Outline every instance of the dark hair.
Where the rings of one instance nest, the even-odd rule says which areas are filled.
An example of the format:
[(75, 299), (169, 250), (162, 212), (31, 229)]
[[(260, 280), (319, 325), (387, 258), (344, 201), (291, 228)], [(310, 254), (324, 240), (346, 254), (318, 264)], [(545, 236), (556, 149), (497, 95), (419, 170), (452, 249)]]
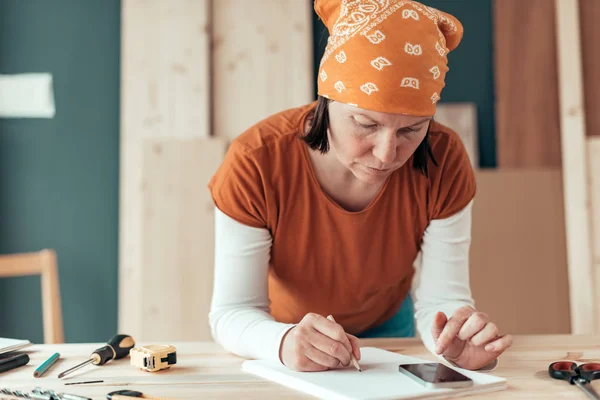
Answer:
[[(327, 131), (329, 124), (329, 116), (328, 107), (330, 100), (319, 95), (314, 113), (309, 117), (311, 121), (309, 130), (302, 138), (308, 145), (312, 149), (325, 153), (329, 151), (329, 145)], [(434, 157), (429, 139), (429, 134), (432, 124), (430, 123), (428, 130), (423, 140), (414, 152), (413, 163), (413, 167), (421, 172), (424, 176), (428, 178), (428, 162), (430, 159), (437, 168), (438, 164)]]

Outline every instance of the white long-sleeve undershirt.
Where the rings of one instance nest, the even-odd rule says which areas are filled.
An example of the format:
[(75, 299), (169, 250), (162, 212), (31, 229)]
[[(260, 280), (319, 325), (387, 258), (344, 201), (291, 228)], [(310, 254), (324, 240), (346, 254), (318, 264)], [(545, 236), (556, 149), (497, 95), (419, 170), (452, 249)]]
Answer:
[[(215, 266), (213, 296), (209, 318), (213, 339), (229, 351), (245, 358), (266, 359), (280, 362), (279, 351), (283, 335), (295, 325), (276, 322), (269, 312), (267, 279), (272, 237), (267, 229), (251, 227), (234, 220), (216, 208), (215, 213)], [(449, 318), (461, 306), (474, 306), (469, 283), (469, 250), (471, 239), (471, 202), (462, 210), (449, 218), (431, 221), (423, 236), (421, 251), (421, 265), (414, 289), (414, 300), (416, 327), (420, 337), (427, 349), (435, 354), (435, 345), (431, 330), (435, 313), (442, 310)], [(497, 363), (493, 363), (484, 369), (494, 368)]]

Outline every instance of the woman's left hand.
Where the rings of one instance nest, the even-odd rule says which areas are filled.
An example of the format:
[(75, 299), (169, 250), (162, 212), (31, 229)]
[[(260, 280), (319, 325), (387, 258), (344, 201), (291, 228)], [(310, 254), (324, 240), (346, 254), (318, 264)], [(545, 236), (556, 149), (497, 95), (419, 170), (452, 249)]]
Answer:
[(471, 307), (465, 306), (458, 309), (448, 320), (444, 313), (438, 312), (434, 318), (432, 333), (436, 347), (436, 353), (441, 354), (447, 359), (463, 369), (476, 370), (486, 366), (511, 346), (513, 340), (511, 335), (498, 336), (498, 328), (494, 323), (490, 322), (487, 314), (477, 311)]

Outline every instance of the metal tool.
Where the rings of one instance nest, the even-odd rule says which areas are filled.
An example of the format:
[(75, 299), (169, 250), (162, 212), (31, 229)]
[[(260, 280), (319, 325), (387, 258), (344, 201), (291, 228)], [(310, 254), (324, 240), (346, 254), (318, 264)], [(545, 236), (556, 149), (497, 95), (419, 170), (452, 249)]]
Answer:
[(94, 380), (92, 381), (82, 381), (65, 383), (65, 386), (70, 385), (78, 385), (89, 384), (98, 383), (102, 383), (105, 381), (103, 380)]
[(46, 390), (38, 387), (30, 392), (25, 392), (16, 390), (12, 390), (5, 388), (0, 390), (0, 394), (4, 394), (16, 397), (34, 400), (93, 400), (87, 397), (72, 394), (62, 393), (58, 393), (52, 390)]
[(169, 368), (177, 362), (176, 349), (173, 345), (148, 345), (137, 348), (133, 348), (130, 352), (131, 365), (132, 365), (149, 372), (153, 372)]
[(109, 361), (116, 359), (120, 359), (127, 356), (132, 348), (136, 345), (132, 337), (128, 335), (119, 334), (112, 338), (107, 344), (107, 345), (96, 350), (91, 354), (89, 360), (77, 365), (74, 367), (63, 372), (58, 375), (59, 379), (74, 371), (79, 369), (89, 364), (99, 365), (103, 365)]
[(549, 374), (553, 379), (565, 380), (569, 382), (570, 384), (578, 386), (591, 399), (600, 400), (600, 396), (589, 383), (593, 380), (600, 379), (600, 363), (586, 363), (578, 366), (576, 363), (568, 361), (560, 361), (550, 364), (549, 369)]
[(0, 389), (0, 393), (3, 394), (12, 396), (16, 397), (27, 398), (31, 398), (29, 394), (21, 391), (8, 389), (9, 388), (2, 388), (4, 389)]

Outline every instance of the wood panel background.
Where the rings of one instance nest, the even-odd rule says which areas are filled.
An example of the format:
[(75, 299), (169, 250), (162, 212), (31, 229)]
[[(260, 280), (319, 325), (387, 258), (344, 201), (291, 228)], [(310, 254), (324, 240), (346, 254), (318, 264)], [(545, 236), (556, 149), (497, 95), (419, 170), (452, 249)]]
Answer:
[[(594, 216), (600, 211), (600, 199), (594, 195), (600, 182), (593, 177), (596, 162), (590, 139), (600, 134), (600, 72), (597, 67), (600, 62), (600, 55), (595, 49), (600, 41), (600, 28), (596, 25), (600, 12), (600, 2), (593, 0), (527, 0), (494, 0), (494, 9), (497, 158), (499, 168), (563, 168), (564, 192), (567, 220), (567, 234), (569, 281), (577, 291), (571, 290), (572, 316), (576, 333), (600, 329), (600, 308), (595, 305), (600, 294), (600, 277), (593, 257), (600, 251), (598, 241), (600, 228)], [(579, 92), (580, 72), (583, 73), (583, 92)], [(563, 31), (559, 32), (557, 21), (563, 21)], [(558, 80), (561, 68), (564, 72), (563, 81)], [(596, 280), (596, 291), (588, 285)], [(572, 10), (575, 15), (567, 16)]]
[(214, 136), (232, 139), (260, 120), (274, 113), (311, 102), (313, 98), (312, 2), (308, 1), (290, 0), (263, 0), (257, 1), (219, 0), (213, 2), (213, 13), (214, 35), (212, 46), (214, 98)]
[(592, 243), (593, 270), (595, 281), (595, 299), (597, 318), (598, 323), (600, 324), (600, 292), (600, 137), (598, 136), (588, 137), (588, 157), (590, 176), (589, 187), (591, 207)]
[(475, 103), (462, 102), (460, 103), (438, 103), (434, 118), (438, 122), (454, 130), (460, 137), (465, 147), (472, 165), (476, 169), (479, 165), (478, 139), (477, 120), (477, 108)]
[(555, 16), (554, 1), (544, 0), (494, 0), (494, 36), (495, 50), (494, 54), (496, 102), (496, 135), (497, 163), (499, 168), (540, 167), (561, 167), (561, 153), (559, 119), (557, 59), (555, 33)]
[[(123, 0), (122, 27), (122, 87), (119, 329), (134, 335), (139, 340), (208, 340), (207, 315), (212, 290), (212, 206), (205, 186), (225, 151), (225, 143), (270, 114), (311, 101), (313, 95), (311, 2), (267, 0), (250, 2), (231, 0), (177, 0), (166, 2)], [(540, 311), (542, 297), (531, 298), (531, 286), (568, 298), (563, 200), (560, 177), (561, 155), (554, 2), (546, 0), (495, 0), (497, 131), (498, 171), (478, 171), (479, 190), (474, 212), (472, 259), (472, 283), (478, 307), (498, 317), (503, 329), (516, 333), (568, 333), (569, 307), (567, 301)], [(594, 204), (600, 204), (599, 177), (593, 179)], [(594, 74), (593, 62), (585, 60), (587, 83)], [(587, 117), (589, 126), (600, 126), (595, 115)], [(583, 22), (585, 31), (598, 32), (591, 22)], [(506, 286), (515, 289), (515, 296), (506, 299)], [(584, 35), (584, 47), (595, 43)], [(599, 101), (594, 97), (587, 104), (588, 109)], [(531, 168), (535, 170), (517, 172), (511, 168)], [(595, 269), (600, 268), (596, 251)], [(585, 21), (593, 21), (583, 10)], [(596, 0), (580, 0), (583, 5)], [(598, 221), (598, 205), (593, 218)], [(206, 139), (212, 135), (222, 140)], [(596, 250), (600, 247), (595, 235)]]
[[(148, 200), (148, 193), (144, 191), (143, 176), (149, 185), (148, 174), (152, 172), (143, 170), (144, 153), (144, 140), (148, 138), (205, 138), (209, 136), (210, 117), (209, 96), (209, 2), (205, 0), (173, 0), (167, 1), (122, 0), (121, 65), (121, 125), (119, 263), (119, 330), (127, 332), (139, 340), (153, 335), (149, 325), (149, 316), (156, 326), (161, 326), (162, 320), (153, 315), (153, 309), (143, 302), (147, 301), (146, 286), (165, 277), (170, 264), (163, 265), (165, 269), (154, 276), (146, 270), (147, 252), (154, 246), (159, 246), (158, 237), (148, 237), (146, 233), (148, 226), (142, 211)], [(171, 337), (180, 337), (175, 326)], [(172, 243), (169, 237), (163, 236), (167, 243)], [(163, 215), (160, 210), (153, 210), (159, 215)]]
[(503, 331), (517, 334), (570, 333), (569, 291), (566, 264), (566, 246), (561, 169), (528, 170), (518, 169), (482, 170), (476, 172), (478, 192), (473, 208), (472, 237), (470, 271), (472, 289), (477, 308), (489, 314)]
[(600, 1), (596, 0), (579, 0), (580, 9), (581, 36), (583, 69), (585, 84), (586, 124), (588, 136), (600, 136), (600, 51), (597, 50), (600, 46), (600, 25), (598, 22), (600, 19)]
[[(547, 0), (494, 0), (494, 26), (496, 98), (496, 135), (498, 167), (561, 167), (558, 101), (555, 8), (555, 2)], [(579, 0), (582, 57), (585, 86), (586, 120), (587, 136), (600, 136), (600, 83), (600, 52), (594, 50), (600, 42), (600, 25), (596, 23), (600, 17), (600, 0)]]
[(142, 176), (143, 200), (142, 204), (143, 222), (142, 245), (143, 250), (142, 259), (143, 270), (141, 295), (143, 318), (141, 328), (144, 340), (211, 340), (208, 316), (212, 294), (214, 255), (214, 206), (206, 185), (222, 161), (226, 150), (226, 143), (218, 139), (187, 139), (157, 138), (145, 140), (143, 150)]
[(570, 289), (571, 322), (573, 334), (583, 334), (599, 332), (596, 319), (598, 306), (595, 301), (593, 269), (592, 264), (591, 212), (589, 192), (589, 166), (587, 158), (587, 140), (585, 132), (585, 120), (584, 89), (578, 0), (555, 0), (556, 10), (556, 26), (558, 70), (559, 74), (560, 118), (563, 184), (563, 193), (565, 206), (568, 280)]
[(273, 113), (310, 102), (312, 98), (312, 68), (311, 3), (297, 0), (262, 0), (253, 2), (230, 0), (177, 0), (166, 2), (135, 0), (122, 0), (122, 87), (119, 322), (119, 329), (130, 333), (138, 340), (210, 340), (208, 315), (212, 293), (214, 257), (213, 205), (206, 185), (222, 161), (228, 142), (253, 124)]

